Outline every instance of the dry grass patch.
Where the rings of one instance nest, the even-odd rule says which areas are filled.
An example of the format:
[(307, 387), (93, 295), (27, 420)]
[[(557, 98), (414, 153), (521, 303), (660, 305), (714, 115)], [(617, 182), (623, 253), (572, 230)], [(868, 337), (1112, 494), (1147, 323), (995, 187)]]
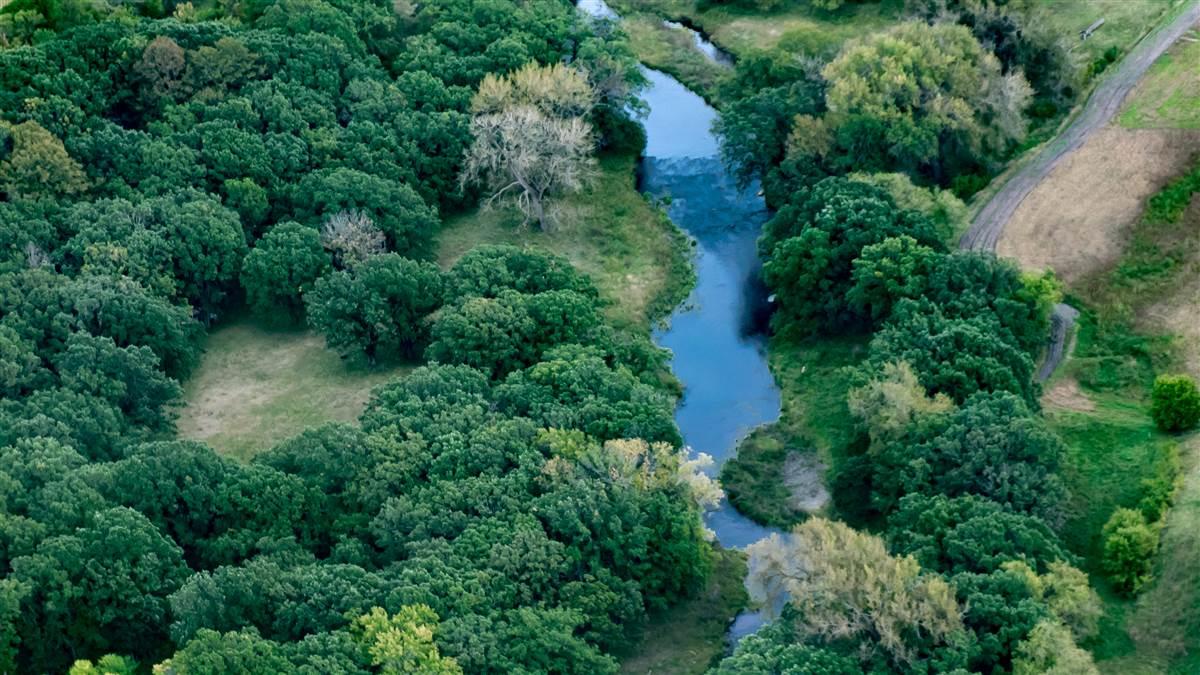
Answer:
[(1188, 169), (1200, 148), (1200, 132), (1180, 130), (1135, 130), (1109, 127), (1095, 133), (1084, 146), (1063, 159), (1059, 165), (1021, 204), (1006, 227), (996, 249), (1000, 255), (1017, 259), (1025, 268), (1051, 269), (1068, 282), (1078, 281), (1113, 264), (1125, 249), (1129, 227), (1141, 216), (1145, 202), (1168, 182)]
[(178, 422), (179, 437), (204, 441), (223, 454), (246, 459), (309, 427), (331, 421), (353, 421), (358, 417), (374, 387), (406, 373), (409, 367), (399, 366), (370, 369), (349, 365), (325, 347), (322, 337), (305, 330), (273, 330), (246, 318), (219, 327), (206, 338), (206, 353), (199, 368), (185, 384), (185, 403)]
[(1057, 381), (1044, 392), (1041, 401), (1042, 405), (1047, 408), (1079, 412), (1093, 412), (1096, 407), (1094, 402), (1080, 387), (1078, 383), (1074, 378), (1067, 377)]

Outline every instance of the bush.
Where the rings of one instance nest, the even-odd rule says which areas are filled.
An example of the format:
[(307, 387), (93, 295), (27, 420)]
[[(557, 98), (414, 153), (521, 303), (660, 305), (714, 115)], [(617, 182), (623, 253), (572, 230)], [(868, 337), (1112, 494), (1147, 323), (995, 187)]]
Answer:
[(1157, 426), (1164, 431), (1171, 432), (1187, 431), (1196, 428), (1200, 421), (1200, 394), (1194, 381), (1186, 375), (1160, 375), (1154, 382), (1152, 393), (1151, 415)]
[(1143, 496), (1139, 503), (1138, 507), (1148, 522), (1157, 522), (1163, 519), (1167, 510), (1173, 504), (1182, 469), (1177, 445), (1171, 444), (1165, 448), (1155, 467), (1155, 475), (1142, 481)]
[(1155, 524), (1149, 524), (1141, 512), (1121, 507), (1114, 512), (1102, 530), (1104, 540), (1102, 565), (1116, 591), (1129, 596), (1134, 596), (1151, 577), (1153, 557), (1157, 550), (1159, 541), (1159, 527)]

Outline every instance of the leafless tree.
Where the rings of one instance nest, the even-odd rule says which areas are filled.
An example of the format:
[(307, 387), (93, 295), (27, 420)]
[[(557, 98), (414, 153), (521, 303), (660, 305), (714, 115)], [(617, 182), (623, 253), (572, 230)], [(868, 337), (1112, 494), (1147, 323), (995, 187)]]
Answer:
[(462, 176), (462, 183), (480, 185), (489, 193), (486, 202), (492, 204), (502, 201), (512, 201), (525, 216), (526, 222), (533, 221), (543, 230), (548, 226), (546, 203), (552, 197), (580, 190), (593, 170), (594, 160), (591, 155), (595, 142), (590, 124), (585, 117), (594, 105), (595, 95), (585, 75), (560, 64), (547, 67), (531, 65), (503, 78), (489, 77), (482, 82), (473, 102), (474, 118), (472, 122), (474, 141), (467, 155)]
[(325, 248), (333, 253), (337, 265), (342, 268), (351, 267), (371, 257), (386, 252), (386, 239), (384, 234), (367, 214), (358, 210), (342, 210), (333, 214), (326, 219), (321, 229), (321, 241)]

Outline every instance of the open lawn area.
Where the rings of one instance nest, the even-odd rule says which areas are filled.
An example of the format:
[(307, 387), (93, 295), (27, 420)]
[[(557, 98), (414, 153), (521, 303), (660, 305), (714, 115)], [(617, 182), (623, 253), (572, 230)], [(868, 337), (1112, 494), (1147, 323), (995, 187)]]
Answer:
[[(1180, 7), (1186, 0), (1034, 0), (1045, 9), (1041, 18), (1072, 44), (1077, 44), (1086, 62), (1095, 59), (1111, 47), (1116, 47), (1123, 53), (1146, 33), (1160, 22), (1167, 13)], [(1086, 41), (1079, 43), (1079, 33), (1101, 18), (1106, 22)]]
[(727, 65), (718, 64), (703, 54), (695, 47), (692, 35), (684, 29), (667, 26), (661, 17), (653, 13), (635, 12), (622, 16), (622, 25), (629, 36), (633, 48), (639, 60), (649, 67), (671, 75), (689, 89), (698, 93), (710, 103), (719, 107), (719, 87), (723, 80), (732, 75), (732, 69)]
[[(1143, 211), (1126, 227), (1119, 258), (1069, 285), (1088, 309), (1080, 321), (1075, 355), (1048, 389), (1045, 405), (1047, 420), (1069, 446), (1063, 474), (1073, 497), (1064, 537), (1070, 547), (1085, 558), (1085, 565), (1103, 598), (1105, 610), (1099, 638), (1090, 645), (1103, 672), (1122, 675), (1200, 673), (1200, 433), (1170, 436), (1157, 430), (1149, 416), (1149, 391), (1154, 375), (1172, 371), (1200, 375), (1200, 329), (1195, 328), (1200, 296), (1195, 292), (1200, 274), (1199, 203), (1194, 193), (1200, 189), (1199, 166), (1143, 201)], [(1175, 503), (1167, 514), (1153, 580), (1134, 601), (1115, 596), (1100, 573), (1101, 529), (1114, 508), (1135, 505), (1142, 495), (1142, 481), (1154, 474), (1156, 462), (1173, 445), (1179, 448), (1183, 474)]]
[(312, 331), (271, 329), (252, 319), (241, 318), (219, 326), (206, 338), (206, 352), (199, 368), (184, 385), (186, 404), (177, 423), (180, 437), (204, 441), (220, 452), (244, 460), (309, 427), (330, 421), (354, 421), (367, 401), (371, 389), (409, 371), (405, 365), (371, 369), (349, 365), (325, 347), (323, 338)]
[(901, 18), (904, 0), (881, 0), (877, 2), (850, 3), (835, 12), (816, 10), (805, 2), (793, 3), (769, 12), (733, 4), (716, 5), (700, 11), (692, 0), (616, 0), (611, 3), (619, 12), (651, 12), (667, 18), (684, 18), (708, 34), (715, 43), (737, 56), (778, 46), (788, 50), (830, 55), (836, 52), (844, 41), (882, 29)]
[(1142, 81), (1125, 102), (1125, 107), (1117, 119), (1122, 126), (1132, 128), (1200, 129), (1200, 31), (1193, 30), (1158, 59)]
[(439, 236), (439, 263), (447, 268), (464, 253), (478, 245), (499, 243), (542, 246), (568, 258), (573, 264), (593, 278), (608, 304), (607, 314), (617, 325), (646, 330), (652, 320), (666, 316), (689, 293), (693, 280), (688, 239), (667, 219), (665, 213), (648, 202), (635, 188), (635, 158), (630, 155), (605, 155), (600, 158), (600, 173), (590, 187), (562, 203), (558, 224), (545, 233), (521, 224), (520, 214), (510, 209), (482, 209), (450, 219)]

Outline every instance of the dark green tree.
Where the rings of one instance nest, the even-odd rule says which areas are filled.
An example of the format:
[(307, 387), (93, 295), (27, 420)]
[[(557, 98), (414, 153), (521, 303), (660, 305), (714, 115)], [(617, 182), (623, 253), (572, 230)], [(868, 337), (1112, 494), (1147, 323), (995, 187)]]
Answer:
[(247, 302), (254, 311), (267, 316), (282, 310), (290, 321), (301, 321), (304, 315), (304, 296), (314, 288), (317, 281), (331, 270), (331, 259), (321, 242), (319, 232), (314, 228), (293, 222), (285, 222), (274, 226), (260, 239), (245, 259), (240, 281), (246, 293)]
[(420, 353), (428, 338), (427, 317), (441, 306), (444, 285), (440, 271), (432, 264), (405, 259), (396, 254), (373, 256), (350, 271), (338, 271), (319, 279), (306, 299), (309, 324), (324, 335), (329, 346), (345, 356), (359, 351), (372, 363), (382, 356), (413, 357)]

